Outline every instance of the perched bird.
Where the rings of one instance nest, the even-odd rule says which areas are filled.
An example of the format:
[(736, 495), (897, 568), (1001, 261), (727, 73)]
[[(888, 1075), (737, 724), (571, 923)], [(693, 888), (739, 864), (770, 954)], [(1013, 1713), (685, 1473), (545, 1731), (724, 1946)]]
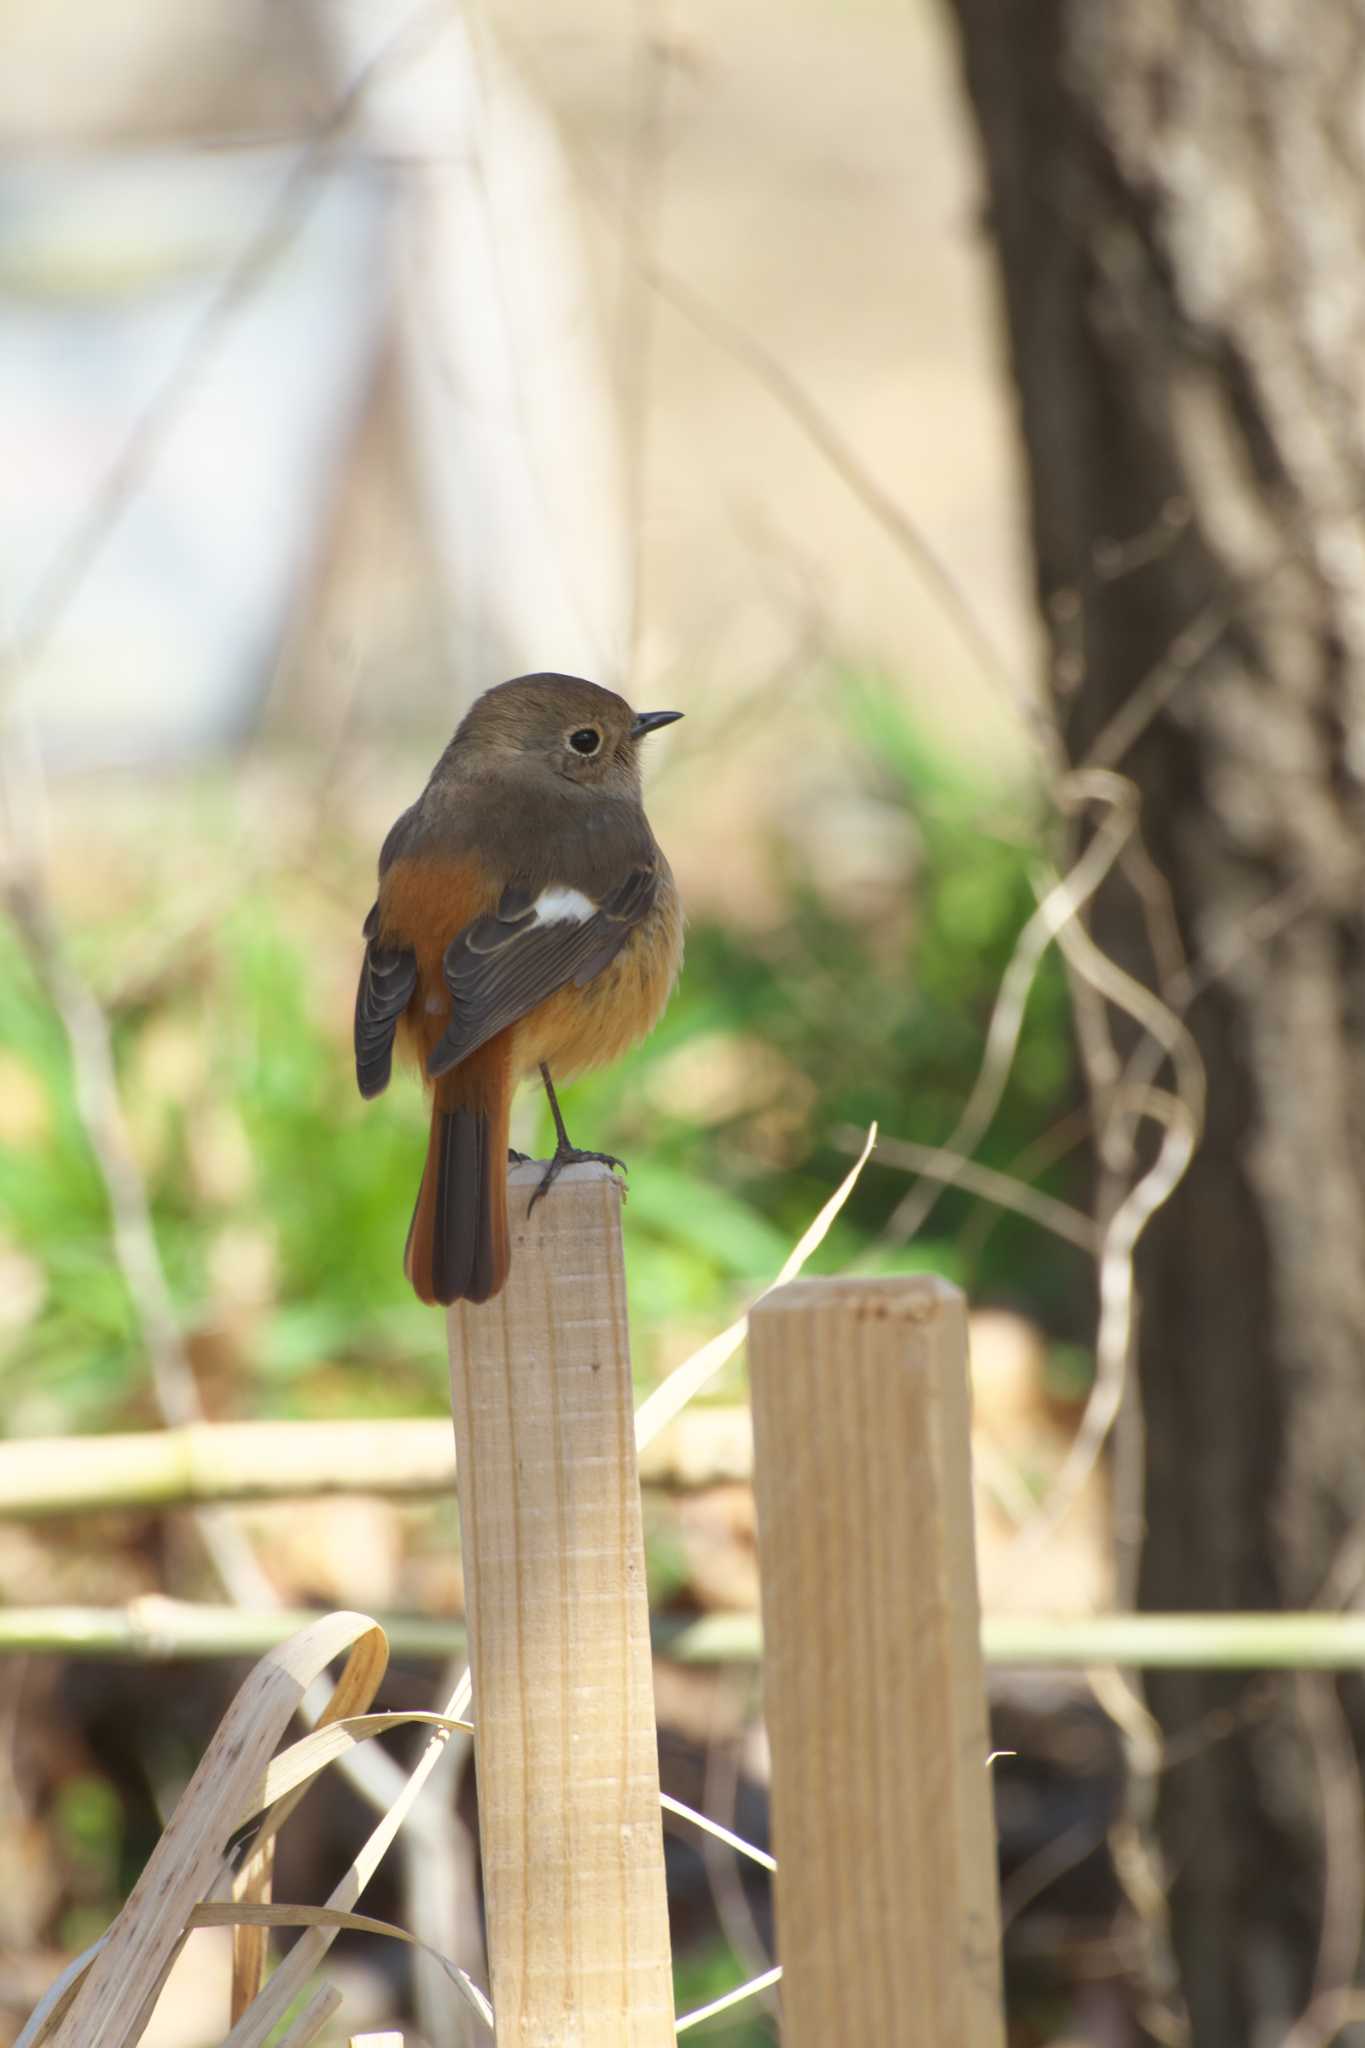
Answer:
[(405, 1252), (405, 1270), (423, 1302), (486, 1301), (504, 1286), (509, 1262), (507, 1187), (509, 1111), (516, 1082), (539, 1068), (555, 1120), (558, 1144), (531, 1205), (569, 1160), (613, 1158), (574, 1149), (568, 1139), (552, 1083), (619, 1055), (651, 1029), (666, 1004), (682, 960), (682, 913), (672, 874), (643, 812), (638, 744), (646, 734), (682, 716), (672, 711), (635, 714), (621, 697), (586, 680), (538, 673), (503, 683), (477, 699), (459, 726), (419, 799), (392, 827), (380, 852), (378, 897), (363, 925), (367, 943), (354, 1012), (356, 1071), (361, 1095), (372, 1098), (387, 1086), (399, 1026), (432, 1089), (429, 1149)]

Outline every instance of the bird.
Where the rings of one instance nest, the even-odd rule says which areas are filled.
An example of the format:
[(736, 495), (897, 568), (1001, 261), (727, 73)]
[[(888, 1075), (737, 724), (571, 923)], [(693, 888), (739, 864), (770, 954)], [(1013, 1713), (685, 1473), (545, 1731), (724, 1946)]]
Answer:
[(361, 1096), (376, 1097), (389, 1083), (396, 1039), (416, 1058), (433, 1100), (427, 1155), (406, 1244), (403, 1266), (417, 1295), (426, 1304), (484, 1303), (503, 1289), (509, 1264), (508, 1139), (511, 1098), (520, 1080), (540, 1072), (554, 1118), (557, 1146), (529, 1203), (532, 1208), (568, 1162), (589, 1159), (620, 1167), (613, 1155), (578, 1150), (569, 1140), (553, 1083), (614, 1059), (648, 1033), (663, 1012), (681, 967), (684, 917), (669, 863), (654, 839), (642, 802), (639, 746), (644, 737), (682, 717), (678, 711), (635, 712), (619, 694), (582, 678), (547, 672), (521, 676), (488, 689), (471, 704), (416, 802), (393, 825), (381, 847), (377, 897), (363, 924), (365, 947), (354, 1010), (355, 1070)]

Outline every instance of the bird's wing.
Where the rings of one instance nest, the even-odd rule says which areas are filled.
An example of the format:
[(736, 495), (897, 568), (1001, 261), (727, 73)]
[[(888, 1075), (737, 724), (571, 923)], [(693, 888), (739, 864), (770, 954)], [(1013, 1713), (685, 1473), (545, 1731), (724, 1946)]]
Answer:
[(364, 928), (367, 943), (357, 991), (354, 1031), (356, 1075), (361, 1096), (369, 1099), (383, 1091), (390, 1078), (394, 1037), (398, 1020), (407, 1006), (416, 985), (417, 973), (415, 954), (409, 949), (377, 944), (378, 904), (367, 915)]
[(447, 947), (443, 973), (454, 1002), (450, 1024), (428, 1059), (427, 1069), (432, 1078), (446, 1072), (564, 985), (584, 986), (607, 966), (654, 903), (659, 884), (656, 866), (637, 866), (598, 903), (578, 888), (548, 883), (536, 893), (515, 884), (505, 890), (496, 910), (469, 923)]

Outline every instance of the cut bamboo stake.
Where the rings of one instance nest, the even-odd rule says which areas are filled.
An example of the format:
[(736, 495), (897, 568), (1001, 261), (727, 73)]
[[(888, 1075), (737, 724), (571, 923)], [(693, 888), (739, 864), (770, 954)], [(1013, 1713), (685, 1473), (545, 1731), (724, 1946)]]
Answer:
[(474, 1688), (475, 1749), (493, 2000), (499, 2048), (653, 2048), (675, 2038), (651, 1664), (617, 1183), (600, 1165), (571, 1166), (528, 1217), (527, 1204), (543, 1169), (534, 1163), (511, 1172), (512, 1265), (506, 1290), (486, 1306), (457, 1305), (448, 1318), (464, 1573)]
[(800, 1280), (766, 1297), (751, 1314), (750, 1350), (765, 1647), (764, 1688), (772, 1757), (778, 1947), (783, 1967), (783, 2048), (823, 2048), (842, 2039), (866, 2048), (998, 2048), (1002, 2041), (998, 1906), (972, 1519), (964, 1307), (955, 1290), (929, 1278)]

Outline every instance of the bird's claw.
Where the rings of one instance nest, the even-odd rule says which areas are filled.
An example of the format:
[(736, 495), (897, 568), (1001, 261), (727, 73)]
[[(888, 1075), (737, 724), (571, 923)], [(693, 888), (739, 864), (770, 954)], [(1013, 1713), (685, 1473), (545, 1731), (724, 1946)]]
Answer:
[(625, 1162), (613, 1155), (598, 1151), (583, 1150), (568, 1144), (560, 1144), (547, 1165), (544, 1173), (528, 1204), (527, 1213), (528, 1217), (536, 1204), (549, 1190), (565, 1166), (578, 1163), (600, 1163), (626, 1173)]

